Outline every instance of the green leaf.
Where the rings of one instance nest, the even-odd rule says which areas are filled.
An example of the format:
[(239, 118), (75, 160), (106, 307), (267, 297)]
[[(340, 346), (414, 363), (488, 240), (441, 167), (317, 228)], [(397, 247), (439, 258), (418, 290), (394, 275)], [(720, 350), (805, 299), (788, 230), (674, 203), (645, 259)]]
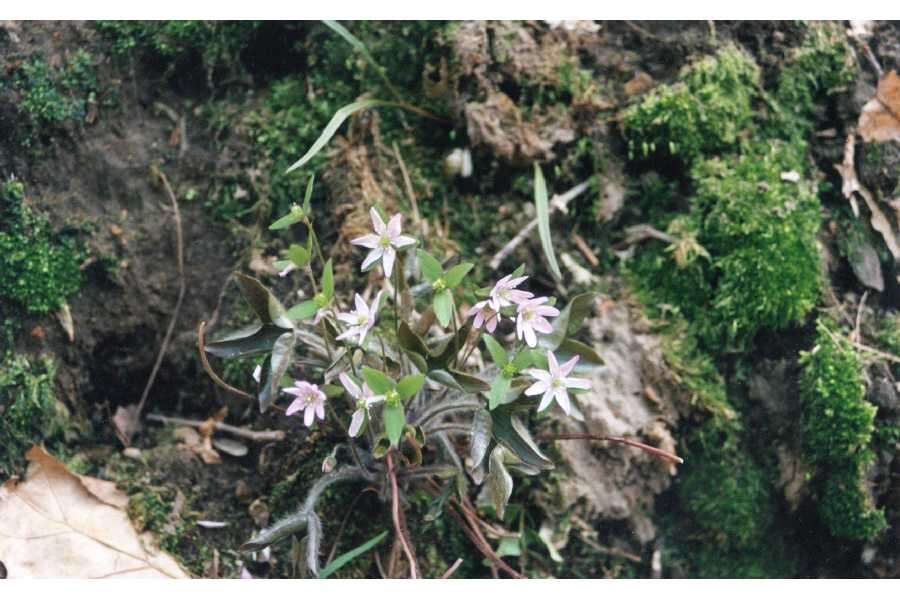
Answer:
[(402, 405), (398, 404), (385, 404), (383, 412), (383, 419), (386, 433), (391, 445), (396, 446), (401, 438), (406, 421), (405, 420), (405, 413)]
[(557, 360), (561, 363), (566, 361), (576, 355), (582, 357), (577, 366), (586, 365), (603, 365), (605, 360), (591, 347), (578, 341), (571, 339), (566, 339), (558, 348), (556, 354)]
[(496, 511), (498, 517), (502, 519), (513, 488), (513, 480), (503, 464), (503, 457), (505, 450), (502, 446), (496, 446), (491, 453), (489, 463), (489, 473), (485, 481), (489, 495)]
[(364, 99), (352, 103), (345, 106), (336, 111), (334, 115), (318, 138), (303, 156), (286, 170), (286, 174), (291, 172), (301, 167), (319, 153), (335, 134), (339, 128), (348, 117), (357, 112), (363, 110), (379, 105), (390, 104), (389, 102), (373, 99)]
[(410, 327), (406, 321), (401, 321), (399, 325), (399, 341), (401, 348), (412, 351), (424, 357), (430, 354), (428, 347), (422, 339)]
[(553, 464), (538, 448), (530, 434), (518, 418), (513, 415), (510, 407), (506, 405), (492, 411), (493, 425), (493, 437), (507, 448), (521, 461), (527, 465), (539, 470), (549, 470), (554, 468)]
[(307, 218), (311, 213), (311, 198), (314, 185), (315, 175), (316, 174), (312, 173), (309, 178), (305, 193), (303, 205), (303, 210)]
[(293, 324), (286, 315), (286, 311), (274, 295), (256, 279), (239, 273), (234, 273), (244, 297), (263, 324), (273, 324), (284, 329), (293, 329)]
[(364, 366), (362, 369), (364, 378), (370, 389), (377, 395), (383, 395), (395, 389), (396, 383), (389, 377), (380, 371)]
[(433, 283), (443, 275), (443, 270), (440, 262), (426, 251), (419, 248), (416, 252), (423, 275), (429, 283)]
[(315, 315), (319, 308), (318, 304), (313, 300), (307, 300), (296, 305), (287, 311), (287, 317), (295, 321), (300, 321), (305, 320)]
[(398, 383), (396, 389), (402, 400), (406, 400), (414, 396), (422, 387), (426, 377), (422, 374), (415, 374), (403, 377)]
[(592, 309), (595, 293), (584, 293), (573, 297), (567, 305), (553, 321), (551, 333), (539, 336), (537, 345), (546, 350), (556, 350), (568, 336), (577, 331), (586, 317)]
[(512, 359), (512, 365), (517, 372), (519, 372), (533, 365), (534, 363), (534, 350), (524, 349)]
[(561, 279), (562, 277), (554, 252), (550, 231), (548, 194), (545, 180), (540, 165), (536, 161), (534, 164), (534, 194), (538, 223), (538, 229), (542, 247), (552, 273), (557, 279)]
[(332, 259), (329, 259), (324, 265), (321, 283), (323, 295), (329, 300), (333, 297), (334, 291), (334, 281), (333, 274)]
[(453, 490), (454, 487), (452, 479), (444, 484), (441, 494), (432, 501), (426, 514), (424, 517), (424, 521), (429, 522), (433, 522), (443, 514), (443, 507)]
[(448, 270), (444, 278), (447, 287), (454, 288), (460, 284), (467, 273), (474, 267), (474, 263), (461, 263)]
[(447, 327), (451, 321), (453, 310), (453, 300), (452, 293), (449, 289), (445, 289), (435, 294), (433, 303), (435, 314), (442, 327)]
[(310, 255), (306, 248), (298, 244), (291, 244), (288, 251), (288, 258), (298, 267), (304, 267), (309, 263)]
[(484, 409), (479, 409), (474, 414), (472, 423), (470, 447), (469, 455), (472, 461), (472, 468), (478, 467), (486, 455), (491, 440), (492, 420), (490, 412)]
[(486, 346), (495, 364), (502, 369), (509, 361), (506, 350), (490, 334), (484, 334), (483, 338)]
[(301, 221), (302, 221), (305, 216), (301, 210), (296, 210), (292, 209), (289, 213), (279, 218), (269, 226), (269, 230), (277, 230), (284, 229)]
[(511, 380), (501, 374), (496, 377), (492, 383), (489, 395), (489, 409), (493, 410), (500, 405), (505, 403), (507, 394), (510, 390)]
[(204, 349), (208, 353), (221, 358), (234, 358), (259, 354), (269, 352), (278, 337), (284, 334), (284, 330), (273, 325), (263, 325), (255, 324), (239, 330), (228, 332), (215, 338), (214, 340), (206, 342)]
[(490, 388), (490, 384), (485, 380), (477, 376), (452, 369), (447, 369), (447, 371), (459, 385), (463, 391), (470, 393), (476, 393), (488, 390)]
[(525, 271), (526, 265), (523, 263), (516, 268), (510, 276), (511, 280), (519, 277), (523, 275)]
[(413, 363), (420, 372), (427, 372), (428, 368), (427, 362), (425, 358), (420, 354), (414, 351), (402, 348), (402, 350), (406, 355)]
[(318, 579), (325, 579), (332, 575), (354, 559), (366, 553), (370, 550), (379, 545), (386, 537), (388, 532), (386, 530), (357, 547), (337, 557), (323, 568), (318, 575)]
[(270, 372), (265, 383), (258, 396), (260, 407), (260, 412), (264, 413), (274, 401), (282, 377), (290, 365), (294, 355), (295, 336), (294, 332), (287, 332), (280, 336), (273, 345), (270, 363)]

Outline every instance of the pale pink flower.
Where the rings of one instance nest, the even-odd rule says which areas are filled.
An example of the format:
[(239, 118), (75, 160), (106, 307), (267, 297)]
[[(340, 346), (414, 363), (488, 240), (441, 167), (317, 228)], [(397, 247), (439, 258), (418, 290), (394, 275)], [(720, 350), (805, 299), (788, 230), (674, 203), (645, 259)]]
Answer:
[(501, 319), (501, 315), (491, 307), (488, 299), (475, 304), (466, 314), (467, 317), (474, 315), (473, 325), (477, 329), (481, 328), (483, 324), (487, 331), (493, 333)]
[(529, 369), (527, 373), (537, 381), (524, 392), (527, 396), (534, 396), (544, 394), (538, 407), (539, 412), (545, 410), (555, 398), (557, 402), (567, 415), (570, 414), (571, 407), (569, 395), (567, 389), (589, 390), (591, 385), (588, 379), (568, 377), (580, 357), (576, 355), (560, 366), (551, 350), (547, 355), (549, 370)]
[(374, 325), (376, 320), (378, 307), (382, 293), (379, 291), (370, 308), (359, 294), (355, 294), (355, 304), (356, 310), (348, 313), (338, 313), (337, 318), (342, 321), (350, 325), (345, 332), (336, 337), (336, 340), (343, 340), (353, 336), (359, 336), (358, 344), (362, 345), (365, 337)]
[(362, 246), (371, 250), (362, 263), (363, 272), (380, 259), (386, 276), (390, 278), (396, 256), (396, 250), (416, 243), (415, 239), (401, 234), (401, 214), (395, 214), (386, 225), (374, 207), (369, 210), (373, 224), (374, 232), (351, 240), (351, 244)]
[(512, 279), (512, 275), (507, 275), (498, 281), (490, 292), (489, 304), (494, 311), (500, 312), (501, 308), (515, 304), (519, 304), (524, 301), (533, 297), (532, 293), (527, 291), (514, 289), (527, 279), (527, 275)]
[(552, 332), (552, 327), (545, 317), (554, 317), (559, 315), (560, 311), (554, 307), (545, 304), (549, 298), (542, 297), (525, 300), (518, 304), (516, 326), (518, 340), (524, 338), (529, 347), (535, 347), (537, 343), (536, 332), (547, 334)]
[(372, 406), (384, 401), (385, 397), (382, 395), (374, 395), (372, 391), (364, 381), (361, 389), (346, 373), (340, 373), (339, 378), (344, 388), (350, 396), (357, 400), (356, 409), (352, 415), (348, 432), (351, 437), (356, 437), (362, 432), (362, 428), (366, 420), (369, 415), (369, 411)]
[(320, 390), (317, 385), (304, 381), (295, 381), (295, 387), (288, 387), (281, 390), (285, 393), (296, 396), (296, 399), (290, 404), (285, 412), (286, 416), (290, 416), (302, 410), (304, 411), (304, 423), (306, 427), (310, 427), (313, 423), (316, 417), (321, 420), (325, 419), (324, 406), (326, 398), (325, 393)]
[(284, 269), (278, 272), (279, 277), (284, 277), (291, 272), (297, 269), (297, 265), (292, 262), (290, 262)]

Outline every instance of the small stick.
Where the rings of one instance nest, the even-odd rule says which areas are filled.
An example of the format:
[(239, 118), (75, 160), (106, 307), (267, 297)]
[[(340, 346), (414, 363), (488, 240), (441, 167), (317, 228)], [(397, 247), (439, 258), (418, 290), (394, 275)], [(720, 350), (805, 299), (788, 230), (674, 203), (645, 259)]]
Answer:
[[(244, 428), (237, 427), (216, 421), (213, 426), (215, 430), (257, 442), (266, 442), (279, 441), (285, 438), (285, 432), (280, 430), (273, 430), (255, 431)], [(204, 425), (208, 421), (203, 421), (173, 417), (169, 417), (151, 413), (146, 416), (147, 420), (167, 424), (197, 427)]]
[(571, 236), (577, 247), (588, 262), (594, 267), (599, 267), (600, 262), (595, 253), (590, 248), (583, 238), (574, 231)]
[(423, 226), (419, 212), (416, 195), (406, 166), (399, 149), (398, 145), (395, 140), (392, 145), (392, 150), (399, 165), (407, 196), (409, 198), (413, 214), (413, 218), (423, 237), (427, 237), (427, 229)]
[(462, 558), (458, 558), (451, 566), (439, 579), (448, 579), (459, 567), (463, 562)]
[(404, 553), (409, 561), (411, 578), (418, 579), (417, 567), (416, 562), (403, 531), (400, 520), (399, 505), (399, 494), (396, 475), (392, 457), (393, 453), (389, 451), (386, 456), (387, 460), (388, 472), (391, 485), (392, 495), (392, 515), (396, 534), (402, 546)]
[(205, 332), (206, 322), (202, 320), (198, 326), (198, 352), (204, 369), (212, 380), (215, 383), (224, 389), (241, 397), (251, 400), (255, 400), (254, 396), (228, 384), (218, 376), (212, 368), (209, 362), (204, 348), (205, 344)]
[(588, 434), (573, 433), (571, 434), (560, 434), (549, 436), (542, 436), (540, 439), (548, 441), (567, 440), (583, 440), (606, 441), (627, 445), (638, 448), (665, 460), (678, 464), (683, 464), (684, 460), (676, 455), (643, 443), (616, 436), (599, 436)]
[(162, 171), (154, 166), (152, 170), (162, 183), (171, 201), (174, 213), (174, 218), (176, 229), (176, 262), (179, 281), (179, 291), (173, 313), (155, 362), (135, 412), (136, 420), (139, 418), (171, 340), (177, 320), (179, 316), (186, 289), (184, 270), (183, 243), (183, 236), (181, 216), (176, 196), (169, 183), (168, 179)]
[[(535, 218), (499, 251), (490, 261), (489, 266), (494, 270), (498, 269), (503, 260), (519, 245), (525, 240), (538, 225), (538, 219)], [(567, 213), (567, 206), (569, 202), (580, 195), (588, 189), (593, 178), (590, 178), (561, 195), (554, 195), (550, 202), (550, 215), (557, 209)]]
[(851, 340), (858, 344), (861, 340), (860, 333), (861, 318), (862, 314), (869, 291), (867, 289), (861, 298), (858, 306), (857, 311), (854, 330), (852, 335)]

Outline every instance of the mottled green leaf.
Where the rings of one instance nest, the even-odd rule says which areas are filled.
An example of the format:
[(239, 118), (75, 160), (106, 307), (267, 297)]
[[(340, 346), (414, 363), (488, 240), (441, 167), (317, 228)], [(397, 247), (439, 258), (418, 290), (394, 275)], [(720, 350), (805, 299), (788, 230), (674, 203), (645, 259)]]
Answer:
[(487, 453), (488, 448), (491, 440), (492, 420), (490, 412), (484, 409), (479, 409), (474, 414), (472, 424), (469, 455), (472, 461), (472, 466), (477, 467), (482, 461)]
[(513, 415), (510, 405), (504, 405), (492, 411), (493, 425), (493, 437), (507, 448), (522, 462), (540, 470), (549, 470), (554, 468), (553, 464), (538, 448), (530, 434), (518, 418)]
[(491, 453), (489, 463), (489, 473), (485, 481), (489, 495), (499, 518), (503, 518), (507, 505), (513, 489), (513, 480), (503, 464), (503, 457), (505, 450), (502, 446), (496, 446)]
[(278, 393), (278, 388), (282, 377), (290, 365), (294, 355), (295, 337), (294, 332), (288, 332), (280, 336), (274, 343), (269, 364), (270, 372), (265, 384), (260, 391), (258, 398), (261, 412), (265, 412), (270, 407)]
[(293, 329), (293, 324), (287, 316), (284, 308), (271, 292), (256, 279), (239, 273), (234, 273), (244, 297), (263, 324), (273, 324), (284, 329)]
[(576, 355), (582, 357), (577, 366), (586, 365), (592, 365), (597, 366), (605, 364), (603, 358), (591, 347), (581, 342), (571, 339), (566, 339), (559, 347), (555, 355), (560, 363), (564, 362), (573, 356)]
[(229, 332), (218, 337), (211, 341), (207, 341), (203, 349), (208, 353), (221, 358), (233, 358), (258, 354), (269, 352), (278, 337), (284, 334), (284, 330), (273, 325), (265, 325), (255, 324), (236, 331)]

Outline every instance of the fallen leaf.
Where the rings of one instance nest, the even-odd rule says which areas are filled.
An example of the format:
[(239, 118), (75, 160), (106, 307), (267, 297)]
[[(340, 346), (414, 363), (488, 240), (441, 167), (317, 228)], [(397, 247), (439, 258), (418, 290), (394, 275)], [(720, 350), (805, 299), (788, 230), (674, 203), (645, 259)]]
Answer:
[(858, 124), (858, 130), (863, 140), (867, 142), (883, 142), (895, 140), (900, 140), (900, 78), (895, 70), (891, 70), (880, 79), (875, 97), (865, 104), (861, 112)]
[(209, 529), (218, 529), (226, 527), (228, 523), (220, 521), (215, 521), (201, 520), (196, 522), (199, 527)]
[(0, 552), (10, 577), (47, 577), (109, 578), (116, 577), (167, 578), (187, 578), (186, 574), (171, 556), (159, 550), (150, 533), (139, 536), (124, 510), (128, 498), (110, 482), (73, 474), (60, 462), (37, 445), (25, 454), (31, 464), (26, 481), (9, 480), (0, 487)]
[(653, 87), (656, 82), (650, 75), (642, 71), (633, 76), (634, 77), (624, 84), (624, 91), (627, 97), (633, 96), (644, 93)]
[(65, 332), (70, 343), (74, 343), (75, 335), (74, 323), (70, 308), (67, 303), (63, 303), (57, 312), (56, 315), (62, 327)]
[(865, 239), (858, 240), (854, 239), (849, 243), (848, 254), (848, 260), (854, 273), (861, 283), (880, 292), (884, 290), (884, 281), (880, 261), (876, 249)]
[(860, 186), (855, 169), (854, 161), (855, 153), (855, 135), (851, 132), (847, 137), (844, 148), (843, 160), (841, 164), (835, 164), (834, 168), (838, 171), (842, 178), (842, 192), (845, 198), (849, 200), (854, 217), (859, 218), (859, 207), (853, 193), (859, 190)]

